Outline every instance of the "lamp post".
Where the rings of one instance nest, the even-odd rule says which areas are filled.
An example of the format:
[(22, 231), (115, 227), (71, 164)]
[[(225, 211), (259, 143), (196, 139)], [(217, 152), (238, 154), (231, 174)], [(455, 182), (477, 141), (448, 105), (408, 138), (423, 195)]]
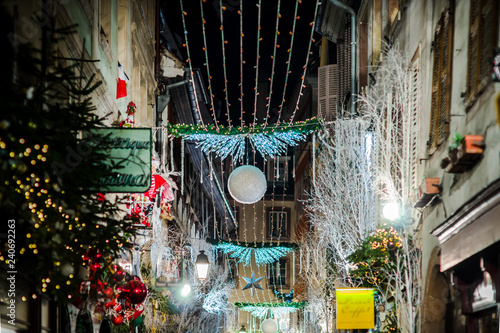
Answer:
[(205, 281), (207, 277), (210, 264), (208, 257), (204, 252), (206, 251), (200, 249), (200, 253), (197, 257), (195, 264), (197, 275), (197, 277), (201, 284)]

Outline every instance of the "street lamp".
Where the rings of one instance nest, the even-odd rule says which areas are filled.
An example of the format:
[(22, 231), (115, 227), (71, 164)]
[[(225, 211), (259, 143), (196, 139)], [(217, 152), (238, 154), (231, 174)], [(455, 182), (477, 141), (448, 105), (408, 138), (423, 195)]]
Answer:
[(383, 208), (383, 216), (388, 220), (393, 221), (399, 218), (400, 217), (399, 208), (398, 204), (393, 202), (389, 203), (387, 203)]
[(207, 278), (208, 272), (210, 265), (210, 261), (209, 263), (208, 256), (204, 253), (205, 251), (204, 250), (200, 250), (200, 254), (199, 254), (195, 263), (196, 270), (198, 279), (201, 283)]

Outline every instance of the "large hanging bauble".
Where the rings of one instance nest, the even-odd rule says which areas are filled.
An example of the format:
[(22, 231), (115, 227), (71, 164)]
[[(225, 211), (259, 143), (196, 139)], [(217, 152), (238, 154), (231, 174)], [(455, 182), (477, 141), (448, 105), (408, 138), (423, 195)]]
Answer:
[(264, 333), (276, 333), (278, 330), (278, 324), (275, 320), (271, 319), (267, 319), (263, 321), (261, 325), (261, 331)]
[(263, 174), (261, 170), (254, 166), (248, 165), (237, 167), (230, 175), (228, 181), (228, 188), (229, 192), (235, 201), (245, 204), (251, 204), (260, 200), (264, 195), (267, 189), (267, 183), (265, 175)]
[(137, 304), (142, 303), (145, 299), (147, 295), (147, 288), (144, 283), (138, 280), (131, 280), (126, 283), (121, 289), (122, 289), (120, 296), (124, 298), (128, 301), (133, 304)]

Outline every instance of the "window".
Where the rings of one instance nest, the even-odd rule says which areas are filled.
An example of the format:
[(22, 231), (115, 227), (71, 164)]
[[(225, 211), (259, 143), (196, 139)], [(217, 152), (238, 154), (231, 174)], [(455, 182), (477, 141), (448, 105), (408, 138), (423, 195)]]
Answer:
[(237, 266), (236, 259), (229, 258), (227, 259), (228, 273), (228, 282), (234, 282), (236, 288), (238, 287), (237, 268)]
[(268, 239), (275, 240), (279, 240), (288, 239), (290, 230), (290, 208), (267, 208), (267, 219)]
[(273, 158), (268, 158), (267, 165), (267, 182), (273, 182), (277, 184), (282, 184), (288, 182), (289, 176), (288, 168), (289, 164), (290, 156), (280, 156)]
[(470, 0), (469, 42), (467, 70), (466, 105), (468, 109), (477, 99), (477, 98), (492, 81), (492, 70), (491, 59), (498, 40), (498, 0)]
[(273, 263), (268, 265), (268, 286), (287, 286), (287, 270), (288, 262), (287, 258), (280, 258), (279, 260)]
[(432, 86), (431, 118), (429, 143), (431, 150), (432, 154), (438, 146), (445, 141), (449, 134), (450, 108), (451, 83), (453, 44), (453, 16), (448, 9), (442, 13), (435, 30), (433, 46), (434, 50), (433, 61)]
[[(420, 46), (414, 56), (411, 65), (409, 69), (411, 77), (410, 78), (410, 100), (411, 104), (410, 111), (410, 136), (409, 166), (409, 179), (412, 190), (418, 189), (419, 185), (418, 168), (418, 154), (419, 132), (420, 128), (419, 123), (421, 88), (420, 61)], [(411, 195), (415, 192), (413, 191), (410, 195)]]

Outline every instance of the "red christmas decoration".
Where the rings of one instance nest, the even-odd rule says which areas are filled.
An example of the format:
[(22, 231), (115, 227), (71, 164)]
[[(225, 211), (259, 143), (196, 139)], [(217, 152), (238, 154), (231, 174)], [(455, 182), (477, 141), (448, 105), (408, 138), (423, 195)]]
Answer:
[(123, 322), (123, 316), (119, 315), (112, 317), (112, 323), (117, 326), (122, 324)]
[(142, 313), (144, 311), (144, 307), (143, 303), (139, 304), (136, 304), (134, 307), (134, 311), (135, 309), (133, 316), (132, 315), (133, 320), (137, 319)]
[(138, 280), (132, 280), (126, 283), (122, 288), (120, 296), (124, 298), (128, 301), (133, 304), (137, 304), (142, 303), (145, 299), (147, 295), (147, 289), (146, 285), (142, 282)]

